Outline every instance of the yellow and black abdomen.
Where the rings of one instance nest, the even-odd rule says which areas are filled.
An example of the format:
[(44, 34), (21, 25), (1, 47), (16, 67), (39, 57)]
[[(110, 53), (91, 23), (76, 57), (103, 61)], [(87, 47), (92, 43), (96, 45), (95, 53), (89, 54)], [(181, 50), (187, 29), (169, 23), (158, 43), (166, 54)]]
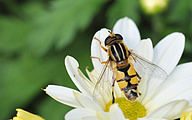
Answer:
[(129, 58), (130, 54), (127, 47), (126, 46), (122, 41), (117, 41), (119, 42), (112, 42), (108, 47), (108, 51), (109, 60), (114, 62), (116, 63), (116, 67), (112, 69), (117, 70), (115, 71), (116, 75), (116, 80), (120, 88), (124, 93), (127, 98), (132, 101), (135, 101), (138, 96), (138, 78), (140, 79), (139, 75), (137, 73), (134, 68), (132, 63), (129, 63)]
[(132, 101), (136, 101), (135, 100), (138, 96), (138, 76), (134, 68), (133, 69), (133, 64), (131, 63), (129, 63), (125, 66), (121, 67), (117, 67), (116, 76), (116, 80), (120, 88), (124, 93), (127, 98)]

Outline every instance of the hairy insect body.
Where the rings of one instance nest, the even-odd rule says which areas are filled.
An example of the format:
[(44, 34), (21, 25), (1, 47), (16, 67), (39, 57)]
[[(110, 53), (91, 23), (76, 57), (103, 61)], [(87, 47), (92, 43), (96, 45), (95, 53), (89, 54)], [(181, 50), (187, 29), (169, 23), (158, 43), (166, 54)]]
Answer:
[(109, 60), (115, 62), (115, 66), (114, 64), (113, 67), (114, 73), (116, 73), (116, 80), (121, 90), (129, 100), (134, 101), (135, 101), (138, 96), (138, 77), (139, 77), (134, 68), (132, 63), (129, 63), (128, 59), (129, 57), (129, 52), (125, 44), (121, 41), (116, 40), (116, 41), (110, 44), (109, 44), (107, 53), (108, 51)]
[[(133, 52), (133, 50), (127, 48), (123, 41), (123, 37), (119, 34), (115, 34), (110, 31), (108, 32), (110, 32), (109, 36), (105, 39), (105, 47), (103, 47), (101, 41), (95, 37), (93, 38), (98, 41), (99, 41), (101, 48), (108, 54), (108, 58), (107, 61), (101, 61), (100, 58), (96, 57), (92, 57), (90, 58), (95, 58), (99, 60), (101, 64), (105, 64), (101, 73), (99, 77), (93, 93), (93, 96), (95, 100), (99, 100), (106, 94), (108, 90), (112, 90), (112, 103), (115, 103), (114, 91), (115, 81), (117, 82), (121, 90), (129, 101), (135, 101), (140, 94), (138, 90), (138, 85), (141, 80), (140, 74), (141, 75), (147, 75), (151, 77), (155, 77), (161, 80), (162, 80), (166, 79), (167, 75), (166, 71), (163, 70), (163, 69), (151, 62), (139, 55)], [(112, 73), (113, 75), (110, 74)]]

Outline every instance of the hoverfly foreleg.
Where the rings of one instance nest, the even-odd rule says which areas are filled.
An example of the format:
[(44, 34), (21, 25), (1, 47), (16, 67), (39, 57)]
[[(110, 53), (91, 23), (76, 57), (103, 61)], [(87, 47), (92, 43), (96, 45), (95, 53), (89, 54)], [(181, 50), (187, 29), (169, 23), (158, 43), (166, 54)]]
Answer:
[(90, 56), (90, 58), (95, 58), (99, 60), (101, 64), (106, 64), (107, 61), (102, 62), (99, 57), (94, 57)]
[(94, 37), (95, 40), (99, 41), (100, 45), (103, 50), (107, 52), (107, 49), (101, 45), (101, 42), (98, 38)]

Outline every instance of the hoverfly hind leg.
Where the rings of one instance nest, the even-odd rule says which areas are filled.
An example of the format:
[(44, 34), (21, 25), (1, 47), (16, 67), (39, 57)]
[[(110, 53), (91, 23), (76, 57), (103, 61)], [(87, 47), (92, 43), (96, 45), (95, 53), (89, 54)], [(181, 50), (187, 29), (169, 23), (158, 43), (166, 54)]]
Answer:
[(115, 102), (114, 91), (115, 80), (113, 80), (112, 89), (112, 104), (116, 103)]
[(141, 81), (141, 78), (139, 74), (136, 72), (136, 75), (138, 79), (138, 83), (142, 82)]
[(98, 38), (94, 37), (95, 40), (99, 41), (101, 47), (106, 53), (107, 51), (107, 49), (101, 45), (101, 42)]

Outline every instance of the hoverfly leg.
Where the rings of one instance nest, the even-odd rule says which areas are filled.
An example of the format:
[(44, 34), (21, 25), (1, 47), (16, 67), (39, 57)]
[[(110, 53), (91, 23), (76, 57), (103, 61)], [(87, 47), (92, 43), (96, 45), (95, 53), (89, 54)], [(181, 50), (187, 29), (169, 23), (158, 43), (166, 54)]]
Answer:
[(107, 51), (107, 49), (101, 45), (101, 42), (98, 38), (94, 37), (95, 40), (99, 41), (101, 47), (106, 53)]
[(133, 50), (132, 49), (128, 49), (129, 54), (131, 54)]
[(141, 78), (139, 74), (136, 72), (136, 76), (138, 77), (139, 80), (138, 81), (139, 84), (141, 82)]
[(112, 104), (116, 103), (115, 102), (114, 91), (115, 80), (113, 80), (112, 89)]
[(103, 62), (99, 59), (101, 58), (95, 57), (90, 56), (90, 58), (95, 58), (99, 60), (101, 64), (106, 64), (106, 61)]

